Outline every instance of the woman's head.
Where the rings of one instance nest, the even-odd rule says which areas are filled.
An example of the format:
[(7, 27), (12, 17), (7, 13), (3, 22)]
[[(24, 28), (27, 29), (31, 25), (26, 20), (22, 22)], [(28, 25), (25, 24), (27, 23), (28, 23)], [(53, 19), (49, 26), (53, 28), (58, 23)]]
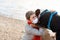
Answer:
[(40, 13), (40, 9), (38, 9), (35, 11), (36, 17), (37, 15), (37, 18)]
[(31, 11), (28, 11), (26, 14), (26, 19), (33, 23), (37, 23), (38, 21), (38, 19), (36, 15), (35, 16), (35, 12)]

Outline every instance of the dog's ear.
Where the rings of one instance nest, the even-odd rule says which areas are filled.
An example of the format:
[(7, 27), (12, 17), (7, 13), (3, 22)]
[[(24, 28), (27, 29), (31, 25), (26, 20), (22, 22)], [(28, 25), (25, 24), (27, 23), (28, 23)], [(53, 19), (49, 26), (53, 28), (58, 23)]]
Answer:
[(35, 11), (36, 17), (37, 15), (37, 18), (40, 13), (40, 9), (38, 9)]

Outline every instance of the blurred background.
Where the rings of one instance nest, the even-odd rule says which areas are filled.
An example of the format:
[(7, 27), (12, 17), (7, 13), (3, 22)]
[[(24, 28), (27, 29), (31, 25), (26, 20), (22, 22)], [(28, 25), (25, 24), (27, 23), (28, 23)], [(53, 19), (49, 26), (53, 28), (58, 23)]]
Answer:
[(44, 9), (51, 9), (55, 10), (59, 12), (58, 14), (60, 14), (60, 3), (59, 5), (60, 1), (60, 0), (0, 0), (0, 15), (12, 18), (16, 19), (25, 20), (25, 15), (26, 11), (31, 10), (36, 10), (37, 8)]

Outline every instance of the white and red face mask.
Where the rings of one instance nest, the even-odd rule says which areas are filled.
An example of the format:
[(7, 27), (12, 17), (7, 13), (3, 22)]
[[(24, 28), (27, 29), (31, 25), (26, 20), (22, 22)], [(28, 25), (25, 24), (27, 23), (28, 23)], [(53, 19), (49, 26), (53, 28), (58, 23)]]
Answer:
[(35, 24), (38, 22), (38, 18), (35, 18), (32, 23)]
[(33, 24), (31, 23), (36, 24), (38, 22), (38, 18), (35, 18), (32, 22), (29, 20), (28, 19), (28, 24)]

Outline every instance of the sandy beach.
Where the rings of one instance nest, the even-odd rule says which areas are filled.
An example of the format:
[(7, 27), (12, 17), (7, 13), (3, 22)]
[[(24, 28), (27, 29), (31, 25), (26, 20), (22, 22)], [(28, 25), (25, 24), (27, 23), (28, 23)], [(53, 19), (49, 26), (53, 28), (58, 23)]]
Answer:
[(21, 40), (22, 37), (24, 32), (25, 22), (22, 20), (20, 20), (9, 18), (1, 16), (0, 17), (0, 40)]

